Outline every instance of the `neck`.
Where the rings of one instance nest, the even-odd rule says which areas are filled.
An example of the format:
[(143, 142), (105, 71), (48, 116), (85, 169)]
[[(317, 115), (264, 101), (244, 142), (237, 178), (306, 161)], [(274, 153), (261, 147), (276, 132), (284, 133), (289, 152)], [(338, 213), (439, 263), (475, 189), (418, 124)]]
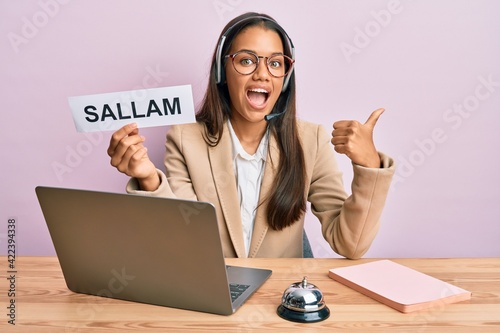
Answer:
[(235, 133), (246, 152), (252, 155), (255, 154), (260, 143), (267, 130), (267, 122), (263, 121), (256, 123), (245, 122), (241, 122), (235, 119), (236, 118), (231, 118), (230, 121)]

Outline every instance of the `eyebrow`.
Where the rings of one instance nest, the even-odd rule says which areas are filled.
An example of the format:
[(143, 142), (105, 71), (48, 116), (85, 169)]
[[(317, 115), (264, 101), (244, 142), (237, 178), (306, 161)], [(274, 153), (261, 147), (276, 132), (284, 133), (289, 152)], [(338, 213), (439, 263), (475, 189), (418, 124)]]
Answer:
[[(233, 53), (242, 52), (247, 52), (252, 53), (258, 55), (259, 55), (256, 51), (247, 49), (241, 49)], [(272, 52), (270, 56), (279, 55), (286, 55), (282, 52), (274, 52), (273, 54)]]

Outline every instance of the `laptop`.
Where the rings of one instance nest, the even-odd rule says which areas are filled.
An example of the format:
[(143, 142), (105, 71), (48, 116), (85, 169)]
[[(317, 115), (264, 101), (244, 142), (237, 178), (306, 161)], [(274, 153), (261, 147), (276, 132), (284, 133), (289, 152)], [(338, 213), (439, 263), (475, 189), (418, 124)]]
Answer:
[(215, 209), (210, 203), (177, 199), (38, 186), (36, 192), (67, 286), (73, 292), (170, 307), (224, 315), (232, 314), (271, 276), (272, 270), (225, 265)]

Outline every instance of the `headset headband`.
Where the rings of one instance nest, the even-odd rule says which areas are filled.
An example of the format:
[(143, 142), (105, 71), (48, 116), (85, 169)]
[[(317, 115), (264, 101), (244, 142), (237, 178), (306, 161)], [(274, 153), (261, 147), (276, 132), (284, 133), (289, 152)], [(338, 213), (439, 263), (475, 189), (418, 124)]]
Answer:
[[(216, 52), (215, 68), (216, 82), (218, 84), (222, 84), (223, 82), (222, 50), (226, 39), (229, 33), (237, 26), (246, 21), (257, 19), (261, 19), (267, 21), (273, 22), (276, 26), (276, 27), (286, 40), (285, 51), (286, 51), (287, 46), (290, 51), (292, 60), (295, 60), (295, 50), (292, 41), (288, 35), (282, 27), (274, 20), (265, 16), (255, 15), (240, 20), (229, 27), (226, 31), (221, 37), (218, 44)], [(285, 78), (284, 81), (282, 91), (283, 92), (285, 91), (289, 83), (290, 78), (294, 68), (292, 68)]]

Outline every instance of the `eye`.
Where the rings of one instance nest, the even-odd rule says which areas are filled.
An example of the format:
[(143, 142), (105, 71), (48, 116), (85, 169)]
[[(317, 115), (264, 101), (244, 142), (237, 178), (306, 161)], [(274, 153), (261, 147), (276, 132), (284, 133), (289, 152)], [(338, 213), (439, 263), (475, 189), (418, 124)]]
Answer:
[(269, 66), (274, 69), (278, 69), (278, 68), (282, 67), (282, 61), (277, 60), (275, 59), (271, 59), (269, 62)]
[(239, 63), (243, 66), (248, 67), (246, 66), (251, 66), (255, 64), (255, 61), (252, 59), (248, 57), (244, 57), (239, 60)]
[(280, 55), (276, 55), (269, 58), (268, 63), (269, 68), (278, 70), (282, 69), (285, 64), (285, 60), (284, 56)]

